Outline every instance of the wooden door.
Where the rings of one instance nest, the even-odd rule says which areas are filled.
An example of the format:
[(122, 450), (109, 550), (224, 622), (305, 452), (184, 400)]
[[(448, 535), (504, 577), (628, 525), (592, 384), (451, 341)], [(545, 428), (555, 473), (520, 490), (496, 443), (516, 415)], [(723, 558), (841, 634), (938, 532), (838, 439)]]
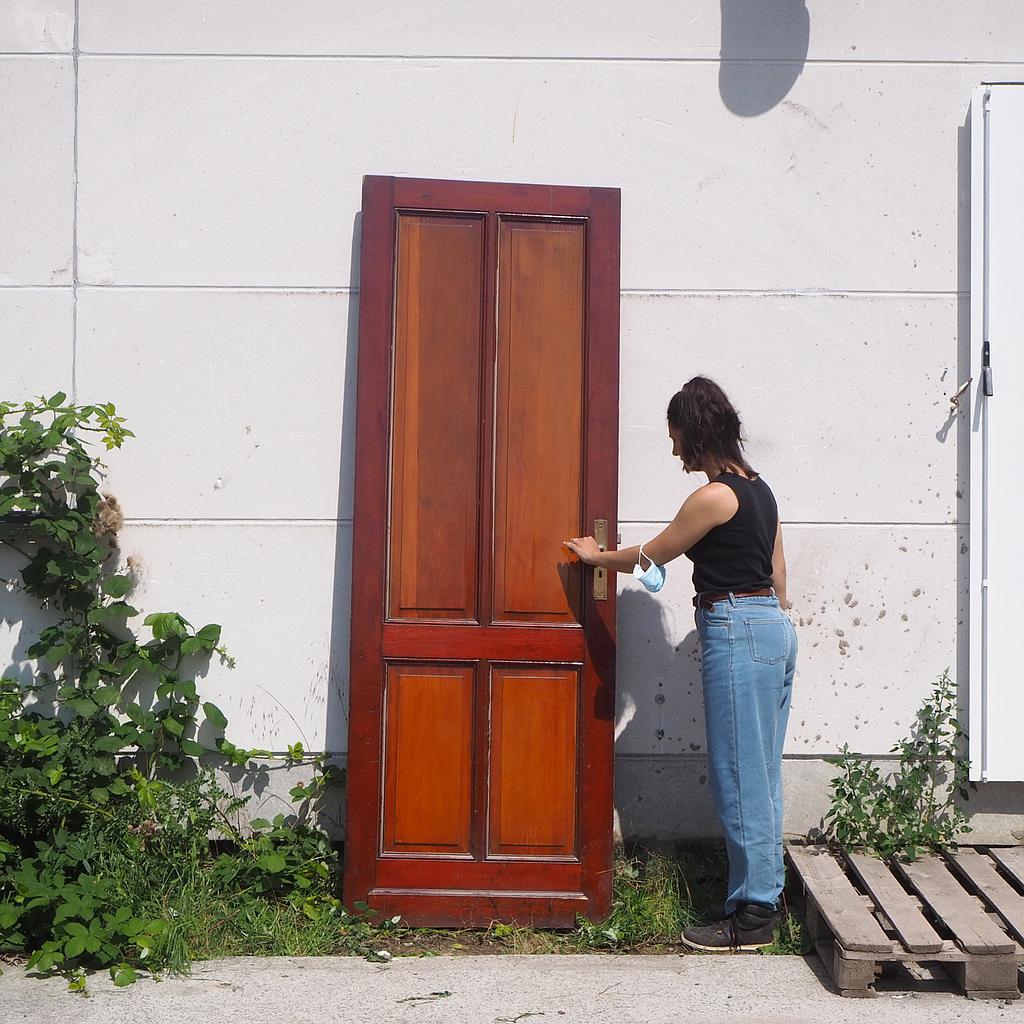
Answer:
[(608, 537), (616, 536), (619, 261), (619, 190), (464, 182), (368, 176), (364, 179), (361, 252), (347, 813), (344, 896), (419, 925), (485, 925), (494, 919), (549, 926), (573, 925), (577, 912), (597, 921), (611, 908), (615, 584), (576, 560), (561, 541), (595, 532), (595, 521), (606, 520)]

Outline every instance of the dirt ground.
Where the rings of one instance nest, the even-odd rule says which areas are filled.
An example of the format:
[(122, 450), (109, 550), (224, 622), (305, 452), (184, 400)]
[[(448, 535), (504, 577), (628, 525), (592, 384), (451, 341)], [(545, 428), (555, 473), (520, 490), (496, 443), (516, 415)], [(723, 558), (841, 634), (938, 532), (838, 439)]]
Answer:
[[(486, 931), (474, 929), (453, 929), (445, 931), (411, 931), (406, 935), (381, 936), (379, 946), (395, 956), (473, 955), (520, 954), (532, 952), (577, 953), (582, 951), (566, 943), (563, 950), (543, 936), (551, 933), (534, 934), (517, 941), (496, 937)], [(584, 951), (591, 954), (624, 955), (636, 954), (657, 955), (677, 955), (689, 952), (681, 944), (649, 943), (627, 947), (619, 946), (603, 950), (589, 948)]]

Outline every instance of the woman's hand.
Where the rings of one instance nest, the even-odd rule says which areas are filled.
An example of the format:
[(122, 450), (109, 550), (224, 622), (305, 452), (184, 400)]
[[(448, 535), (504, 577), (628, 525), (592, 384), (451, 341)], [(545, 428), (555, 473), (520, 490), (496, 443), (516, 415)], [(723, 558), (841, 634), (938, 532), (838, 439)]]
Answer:
[(580, 538), (573, 538), (569, 540), (563, 541), (564, 546), (568, 547), (585, 563), (591, 565), (597, 565), (601, 551), (594, 537), (587, 536)]

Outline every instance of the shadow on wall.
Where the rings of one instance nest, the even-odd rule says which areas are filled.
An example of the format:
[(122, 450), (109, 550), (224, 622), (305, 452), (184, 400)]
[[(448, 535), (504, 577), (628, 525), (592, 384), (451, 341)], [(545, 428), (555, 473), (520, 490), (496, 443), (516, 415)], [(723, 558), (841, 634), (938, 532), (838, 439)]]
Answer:
[(743, 117), (758, 116), (770, 110), (785, 98), (803, 70), (809, 43), (809, 13), (803, 0), (721, 0), (721, 40), (719, 82), (720, 95), (726, 107), (733, 113)]
[[(959, 714), (965, 730), (969, 721), (968, 695), (969, 691), (970, 565), (970, 420), (966, 408), (977, 408), (978, 398), (955, 409), (951, 404), (946, 421), (935, 434), (938, 441), (945, 444), (955, 424), (953, 438), (957, 452), (956, 520), (957, 524), (957, 614), (955, 678), (958, 684)], [(947, 389), (952, 393), (971, 375), (970, 302), (971, 273), (970, 258), (971, 226), (971, 146), (970, 111), (962, 125), (957, 127), (957, 357), (956, 379)], [(975, 396), (980, 392), (980, 382), (975, 387)], [(969, 814), (977, 808), (964, 806)]]
[[(331, 760), (343, 771), (347, 766), (347, 751), (349, 694), (351, 597), (353, 588), (352, 563), (355, 444), (347, 442), (341, 446), (339, 480), (329, 668), (324, 749), (332, 754)], [(342, 419), (342, 438), (355, 438), (357, 377), (360, 257), (362, 213), (356, 212), (351, 239), (348, 317), (343, 336), (340, 330), (338, 342), (346, 346), (344, 395)], [(347, 790), (342, 786), (321, 809), (318, 822), (337, 841), (345, 836), (345, 810)]]
[[(5, 665), (0, 661), (0, 676), (16, 679), (23, 688), (37, 682), (35, 660), (29, 657), (28, 650), (38, 639), (41, 632), (55, 620), (54, 614), (41, 606), (37, 600), (25, 592), (21, 573), (27, 560), (11, 546), (0, 544), (0, 634), (5, 637), (5, 645), (10, 651), (10, 661)], [(44, 715), (56, 714), (57, 708), (51, 693), (48, 698), (39, 692), (34, 699), (38, 702), (37, 710)], [(14, 543), (25, 544), (25, 538), (8, 535)], [(17, 639), (11, 644), (6, 638), (16, 635)]]
[[(690, 605), (658, 599), (635, 587), (626, 587), (617, 595), (617, 620), (615, 810), (619, 834), (631, 838), (718, 837), (721, 833), (707, 780), (705, 727), (698, 642)], [(685, 617), (686, 629), (671, 621), (678, 616)]]

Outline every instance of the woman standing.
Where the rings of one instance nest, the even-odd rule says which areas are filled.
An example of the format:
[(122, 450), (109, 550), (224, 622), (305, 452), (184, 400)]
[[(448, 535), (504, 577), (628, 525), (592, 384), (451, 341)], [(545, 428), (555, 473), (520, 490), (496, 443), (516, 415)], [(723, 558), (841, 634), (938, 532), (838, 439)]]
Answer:
[(797, 637), (787, 613), (786, 570), (781, 528), (775, 499), (768, 485), (743, 457), (739, 416), (720, 387), (706, 377), (695, 377), (670, 399), (667, 414), (669, 436), (686, 472), (706, 473), (709, 481), (688, 496), (671, 523), (650, 542), (616, 551), (600, 551), (593, 537), (574, 538), (564, 543), (586, 563), (621, 572), (631, 572), (652, 592), (660, 589), (665, 577), (664, 565), (684, 553), (693, 563), (695, 619), (701, 649), (709, 779), (714, 802), (725, 836), (729, 865), (728, 889), (721, 919), (707, 926), (684, 930), (682, 942), (692, 948), (712, 951), (753, 950), (770, 943), (782, 916), (779, 903), (784, 883), (782, 832), (783, 806), (781, 762), (797, 654)]

